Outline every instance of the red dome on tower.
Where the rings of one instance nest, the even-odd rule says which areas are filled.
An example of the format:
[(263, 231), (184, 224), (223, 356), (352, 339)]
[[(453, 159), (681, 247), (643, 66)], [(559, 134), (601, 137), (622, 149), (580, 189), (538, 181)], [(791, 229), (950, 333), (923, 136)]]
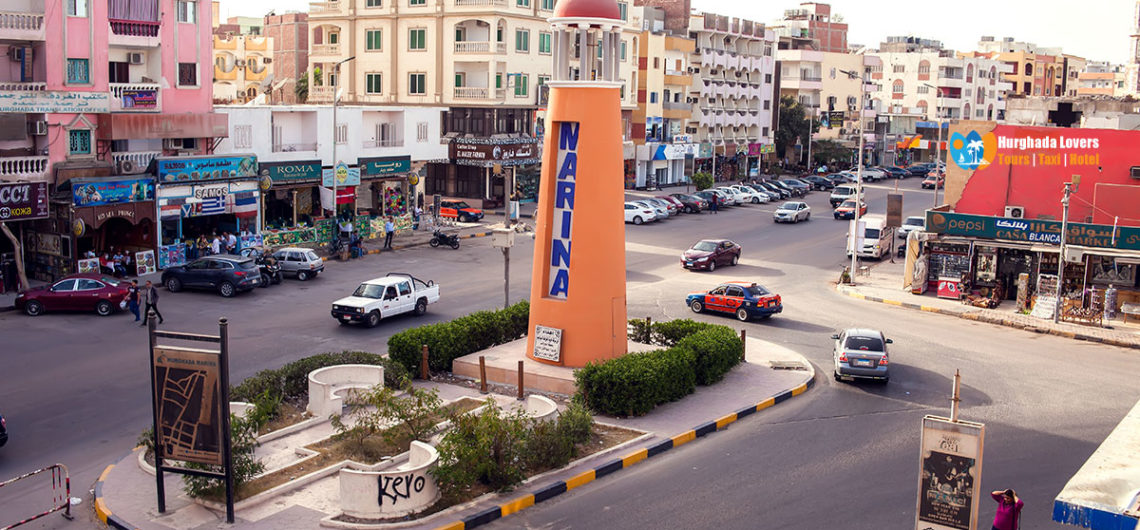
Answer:
[(553, 18), (591, 18), (620, 20), (620, 12), (616, 0), (559, 0), (554, 10)]

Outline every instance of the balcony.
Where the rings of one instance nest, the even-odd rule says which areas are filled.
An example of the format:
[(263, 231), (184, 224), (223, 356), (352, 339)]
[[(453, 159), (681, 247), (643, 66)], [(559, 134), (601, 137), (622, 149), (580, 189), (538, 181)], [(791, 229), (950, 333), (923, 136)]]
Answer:
[(162, 151), (147, 151), (143, 152), (115, 152), (111, 153), (113, 162), (118, 166), (123, 162), (128, 161), (139, 168), (146, 168), (155, 157), (162, 156)]
[(506, 7), (509, 5), (508, 0), (454, 0), (454, 7)]
[(403, 139), (383, 139), (379, 140), (368, 140), (363, 142), (362, 147), (367, 149), (370, 148), (399, 147), (403, 147), (404, 143)]
[(664, 78), (664, 83), (667, 85), (682, 86), (690, 86), (692, 83), (692, 75), (687, 73), (688, 72), (680, 71), (666, 70)]
[(456, 42), (454, 52), (457, 54), (505, 54), (507, 50), (506, 43), (502, 42), (493, 43), (491, 42)]
[(161, 99), (161, 85), (153, 83), (109, 83), (109, 89), (111, 96), (111, 112), (161, 112), (162, 108)]
[(0, 82), (0, 92), (9, 91), (15, 91), (19, 92), (24, 91), (44, 91), (46, 86), (46, 82)]
[(146, 21), (115, 19), (108, 19), (111, 31), (108, 35), (108, 44), (114, 46), (151, 47), (156, 47), (160, 44), (158, 38), (160, 26), (160, 21)]
[(491, 94), (502, 97), (499, 95), (506, 92), (501, 89), (496, 90), (493, 92), (487, 87), (456, 87), (454, 90), (454, 99), (473, 99), (486, 100), (491, 98)]
[(299, 152), (303, 151), (314, 152), (317, 150), (317, 142), (310, 142), (308, 143), (275, 143), (272, 147), (273, 152)]
[(238, 76), (236, 66), (229, 64), (230, 68), (228, 71), (215, 64), (214, 67), (214, 81), (236, 81)]
[(339, 43), (335, 44), (315, 44), (311, 45), (312, 52), (310, 56), (341, 56), (341, 47)]
[(337, 1), (328, 1), (324, 2), (316, 2), (310, 3), (310, 15), (339, 14), (343, 10), (344, 3)]
[(313, 102), (332, 102), (335, 94), (336, 87), (332, 86), (309, 86), (309, 94), (308, 101)]
[(3, 35), (5, 40), (29, 41), (45, 41), (45, 33), (43, 25), (44, 13), (29, 13), (0, 11), (0, 35)]
[(49, 163), (47, 156), (24, 156), (22, 157), (0, 157), (0, 181), (35, 180), (44, 180), (47, 175), (47, 171)]

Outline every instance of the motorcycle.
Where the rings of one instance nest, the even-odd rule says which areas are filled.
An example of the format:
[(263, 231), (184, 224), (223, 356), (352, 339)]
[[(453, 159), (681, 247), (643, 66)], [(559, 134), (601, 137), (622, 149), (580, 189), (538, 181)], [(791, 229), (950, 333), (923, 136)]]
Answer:
[(460, 245), (459, 240), (459, 236), (456, 234), (448, 234), (444, 233), (438, 228), (433, 231), (432, 237), (429, 243), (431, 247), (435, 248), (440, 246), (441, 244), (450, 246), (453, 249), (458, 249)]
[(272, 284), (278, 284), (282, 282), (283, 277), (280, 265), (273, 256), (256, 247), (242, 249), (241, 255), (253, 258), (255, 262), (258, 266), (261, 279), (261, 287), (265, 288)]

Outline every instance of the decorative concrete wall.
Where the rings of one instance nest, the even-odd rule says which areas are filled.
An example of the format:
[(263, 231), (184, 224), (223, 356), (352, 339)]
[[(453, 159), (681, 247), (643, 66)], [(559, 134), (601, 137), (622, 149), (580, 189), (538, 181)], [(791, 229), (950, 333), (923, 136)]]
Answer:
[(393, 459), (374, 466), (365, 466), (354, 462), (340, 472), (340, 497), (341, 507), (345, 515), (365, 519), (377, 519), (403, 516), (421, 511), (431, 506), (440, 496), (435, 480), (427, 472), (438, 464), (439, 454), (431, 445), (413, 440), (409, 451)]
[(556, 420), (558, 413), (558, 409), (556, 403), (546, 397), (532, 394), (526, 398), (524, 410), (530, 416), (540, 421)]
[(341, 415), (344, 403), (343, 398), (353, 389), (368, 389), (384, 382), (384, 372), (382, 366), (350, 364), (325, 367), (311, 372), (308, 377), (309, 391), (309, 401), (307, 410), (318, 418), (326, 418), (332, 415)]
[(255, 409), (255, 405), (245, 402), (229, 402), (229, 413), (241, 417), (245, 416), (249, 412)]

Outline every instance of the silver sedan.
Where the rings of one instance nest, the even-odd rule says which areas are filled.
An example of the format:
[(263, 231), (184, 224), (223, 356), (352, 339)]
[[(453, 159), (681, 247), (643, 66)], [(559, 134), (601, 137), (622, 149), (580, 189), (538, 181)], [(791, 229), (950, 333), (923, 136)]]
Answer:
[(881, 331), (853, 328), (831, 336), (834, 342), (834, 376), (836, 380), (871, 379), (885, 382), (889, 381), (889, 363), (887, 345), (893, 341), (884, 337)]
[(803, 202), (795, 201), (789, 201), (782, 204), (774, 213), (774, 222), (778, 223), (787, 222), (797, 223), (802, 220), (806, 221), (810, 219), (811, 211), (810, 206)]

